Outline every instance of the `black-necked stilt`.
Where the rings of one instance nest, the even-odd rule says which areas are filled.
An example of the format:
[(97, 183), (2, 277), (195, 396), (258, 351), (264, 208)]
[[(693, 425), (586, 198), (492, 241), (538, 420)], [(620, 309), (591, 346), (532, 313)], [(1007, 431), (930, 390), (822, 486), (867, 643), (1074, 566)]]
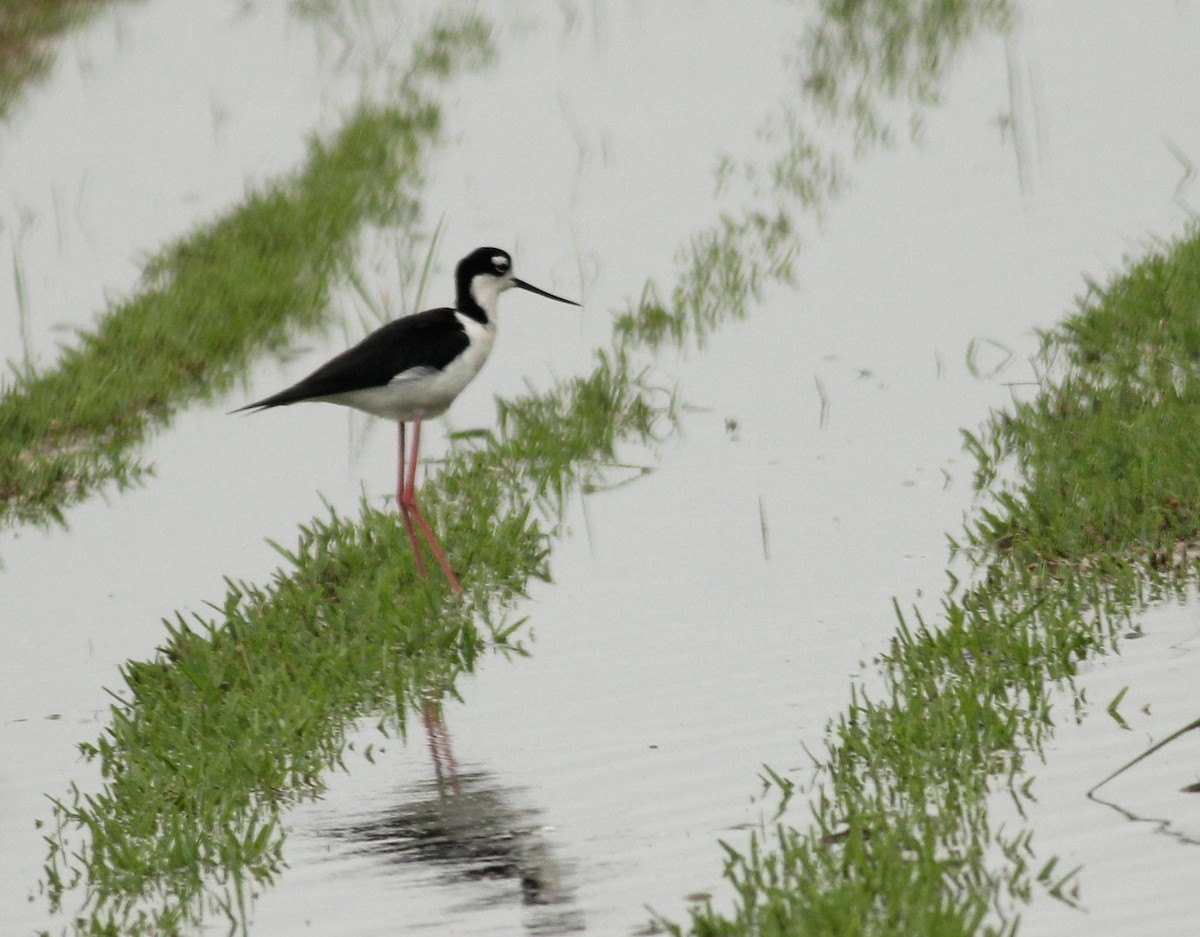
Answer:
[[(432, 530), (416, 503), (415, 484), (422, 419), (441, 415), (484, 365), (495, 339), (497, 297), (508, 288), (517, 287), (563, 303), (578, 305), (513, 277), (511, 256), (499, 248), (481, 247), (460, 261), (456, 269), (456, 299), (454, 307), (433, 309), (406, 316), (386, 324), (297, 383), (281, 391), (237, 410), (258, 410), (305, 401), (323, 401), (349, 406), (399, 423), (399, 462), (396, 498), (416, 560), (419, 575), (425, 577), (425, 569), (414, 527), (415, 520), (455, 592), (462, 590)], [(406, 423), (413, 422), (413, 439), (406, 470)]]

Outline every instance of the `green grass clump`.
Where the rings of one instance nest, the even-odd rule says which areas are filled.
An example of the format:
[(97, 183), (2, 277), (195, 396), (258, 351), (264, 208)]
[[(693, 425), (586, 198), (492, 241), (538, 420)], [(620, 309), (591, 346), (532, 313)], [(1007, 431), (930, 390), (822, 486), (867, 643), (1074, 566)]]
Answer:
[(423, 157), (437, 134), (440, 117), (435, 103), (416, 89), (420, 79), (444, 74), (451, 61), (469, 62), (487, 51), (487, 31), (480, 21), (469, 18), (453, 27), (439, 23), (415, 53), (416, 66), (397, 95), (399, 104), (359, 106), (330, 141), (312, 141), (304, 169), (253, 194), (229, 214), (181, 239), (148, 263), (142, 290), (134, 298), (116, 304), (50, 368), (40, 372), (22, 370), (0, 398), (0, 522), (62, 520), (62, 510), (111, 480), (124, 485), (143, 470), (133, 449), (146, 435), (189, 402), (224, 393), (257, 353), (280, 346), (292, 331), (322, 322), (330, 289), (350, 271), (360, 230), (369, 223), (410, 229), (418, 216)]
[[(280, 809), (321, 787), (321, 773), (341, 763), (347, 728), (357, 717), (383, 709), (404, 714), (414, 692), (440, 693), (441, 677), (468, 668), (483, 643), (464, 607), (442, 609), (443, 595), (416, 582), (404, 559), (407, 546), (394, 516), (365, 507), (357, 521), (333, 515), (303, 528), (290, 576), (282, 574), (266, 590), (233, 582), (219, 611), (221, 627), (203, 617), (166, 623), (169, 636), (155, 660), (125, 665), (123, 702), (113, 707), (111, 726), (95, 744), (82, 747), (87, 757), (98, 759), (106, 784), (99, 794), (83, 797), (76, 793), (55, 807), (60, 827), (47, 866), (47, 885), (55, 902), (65, 879), (87, 878), (93, 925), (117, 933), (159, 933), (167, 922), (198, 919), (206, 896), (216, 907), (237, 908), (249, 884), (269, 881), (280, 866)], [(88, 831), (87, 842), (72, 856), (62, 837), (75, 828)]]
[(1017, 565), (1100, 562), (1129, 550), (1131, 558), (1147, 552), (1166, 561), (1181, 543), (1195, 539), (1200, 519), (1200, 436), (1194, 431), (1200, 412), (1200, 385), (1193, 378), (1200, 356), (1200, 244), (1191, 237), (1162, 252), (1152, 252), (1106, 289), (1092, 286), (1079, 311), (1054, 332), (1043, 335), (1042, 368), (1049, 374), (1062, 372), (1031, 401), (992, 418), (985, 430), (987, 443), (968, 437), (985, 482), (999, 473), (998, 456), (1008, 460), (1024, 480), (1019, 490), (1001, 492), (996, 499), (1003, 510), (981, 520), (967, 538), (972, 546), (1003, 547)]

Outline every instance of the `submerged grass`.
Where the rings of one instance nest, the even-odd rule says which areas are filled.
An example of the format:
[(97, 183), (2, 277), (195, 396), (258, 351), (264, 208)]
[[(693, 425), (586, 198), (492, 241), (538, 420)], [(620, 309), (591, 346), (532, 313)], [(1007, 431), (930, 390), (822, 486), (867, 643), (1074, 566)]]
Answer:
[(115, 305), (51, 367), (38, 372), (21, 366), (0, 399), (0, 523), (62, 521), (62, 510), (111, 480), (124, 485), (144, 471), (135, 451), (136, 444), (188, 402), (224, 392), (258, 352), (282, 344), (290, 331), (322, 322), (330, 289), (350, 270), (359, 231), (368, 223), (411, 228), (417, 217), (423, 157), (436, 136), (440, 118), (435, 102), (420, 91), (421, 81), (476, 62), (489, 51), (487, 29), (478, 18), (438, 24), (415, 48), (412, 69), (397, 92), (394, 105), (360, 105), (331, 140), (312, 142), (304, 169), (255, 193), (236, 209), (169, 246), (148, 264), (140, 293)]

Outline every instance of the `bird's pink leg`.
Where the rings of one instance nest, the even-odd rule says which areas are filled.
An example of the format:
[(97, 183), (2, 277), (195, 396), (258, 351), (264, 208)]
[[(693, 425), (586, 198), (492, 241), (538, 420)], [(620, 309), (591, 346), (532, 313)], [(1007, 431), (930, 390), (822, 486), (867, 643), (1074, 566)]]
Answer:
[(399, 422), (399, 460), (398, 479), (396, 496), (397, 504), (402, 516), (413, 552), (418, 573), (421, 578), (426, 578), (425, 566), (410, 513), (409, 499), (406, 495), (405, 460), (406, 438), (406, 426), (405, 422)]
[(401, 487), (403, 497), (402, 506), (406, 519), (411, 515), (421, 530), (436, 559), (443, 570), (454, 592), (462, 592), (462, 588), (450, 567), (432, 530), (416, 502), (415, 495), (415, 478), (418, 461), (422, 418), (418, 417), (414, 421), (413, 444), (408, 471), (407, 483)]

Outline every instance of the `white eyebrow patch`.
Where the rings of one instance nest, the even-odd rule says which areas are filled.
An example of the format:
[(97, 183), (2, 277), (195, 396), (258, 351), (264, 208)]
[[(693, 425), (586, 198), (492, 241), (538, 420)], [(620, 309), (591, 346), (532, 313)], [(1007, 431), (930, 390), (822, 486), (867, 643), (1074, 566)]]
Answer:
[(500, 271), (506, 270), (509, 266), (509, 262), (507, 258), (501, 255), (495, 255), (492, 259), (493, 264), (496, 269)]

